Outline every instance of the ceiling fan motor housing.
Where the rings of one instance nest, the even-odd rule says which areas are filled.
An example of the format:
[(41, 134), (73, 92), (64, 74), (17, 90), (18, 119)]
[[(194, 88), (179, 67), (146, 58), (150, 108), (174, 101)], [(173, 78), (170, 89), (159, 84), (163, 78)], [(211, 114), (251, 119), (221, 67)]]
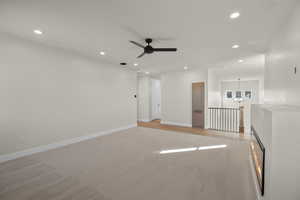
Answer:
[(144, 52), (150, 54), (154, 52), (154, 51), (153, 47), (148, 44), (144, 49)]
[(144, 51), (145, 53), (150, 54), (154, 52), (154, 50), (152, 46), (149, 44), (152, 43), (153, 40), (150, 38), (146, 38), (145, 41), (147, 44), (147, 46), (145, 46)]
[(153, 40), (150, 38), (146, 38), (145, 40), (148, 45), (151, 43), (152, 43)]

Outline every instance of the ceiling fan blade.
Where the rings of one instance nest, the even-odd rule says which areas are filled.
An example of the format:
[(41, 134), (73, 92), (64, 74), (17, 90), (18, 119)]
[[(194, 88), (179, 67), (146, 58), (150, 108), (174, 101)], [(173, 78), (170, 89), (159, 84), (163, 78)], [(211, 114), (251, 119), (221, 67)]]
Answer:
[(155, 42), (168, 42), (173, 41), (176, 39), (172, 37), (154, 37), (153, 40)]
[(145, 52), (144, 52), (138, 56), (136, 57), (139, 58), (140, 58), (145, 55)]
[(135, 29), (129, 26), (121, 26), (122, 29), (130, 34), (135, 38), (136, 38), (140, 39), (137, 41), (144, 41), (145, 36), (143, 35)]
[(155, 48), (152, 50), (157, 51), (177, 51), (177, 48)]
[(129, 41), (132, 43), (142, 48), (146, 48), (141, 44), (138, 44), (140, 43), (133, 41)]

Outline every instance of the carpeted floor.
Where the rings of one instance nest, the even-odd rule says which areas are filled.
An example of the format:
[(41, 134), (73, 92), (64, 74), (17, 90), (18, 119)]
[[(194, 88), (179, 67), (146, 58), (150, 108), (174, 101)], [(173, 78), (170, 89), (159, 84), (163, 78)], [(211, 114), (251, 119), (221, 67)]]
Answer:
[(90, 200), (94, 199), (105, 200), (200, 200), (255, 200), (254, 186), (250, 171), (248, 148), (248, 140), (230, 139), (189, 134), (141, 127), (137, 127), (109, 135), (71, 145), (61, 148), (0, 164), (0, 200), (21, 200), (25, 199), (32, 200), (46, 200), (50, 199), (63, 200)]

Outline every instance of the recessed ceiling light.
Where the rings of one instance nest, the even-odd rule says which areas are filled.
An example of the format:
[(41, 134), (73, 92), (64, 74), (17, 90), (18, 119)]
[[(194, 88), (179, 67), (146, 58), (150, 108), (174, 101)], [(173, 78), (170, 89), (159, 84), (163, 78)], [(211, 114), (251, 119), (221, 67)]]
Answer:
[(147, 74), (151, 73), (147, 71), (148, 72), (144, 72)]
[(106, 54), (103, 50), (102, 52), (101, 50), (100, 55), (104, 56)]
[(189, 68), (186, 66), (184, 66), (184, 70), (187, 70)]
[(33, 31), (34, 33), (38, 35), (42, 35), (44, 33), (40, 30), (37, 29)]
[(237, 61), (239, 62), (240, 63), (244, 62), (245, 61), (241, 59)]
[(132, 65), (137, 66), (138, 66), (138, 63), (135, 63)]
[(232, 48), (235, 49), (239, 48), (241, 46), (237, 45), (233, 45)]
[(230, 14), (230, 18), (232, 19), (236, 19), (236, 18), (240, 17), (240, 13), (238, 12), (234, 12)]

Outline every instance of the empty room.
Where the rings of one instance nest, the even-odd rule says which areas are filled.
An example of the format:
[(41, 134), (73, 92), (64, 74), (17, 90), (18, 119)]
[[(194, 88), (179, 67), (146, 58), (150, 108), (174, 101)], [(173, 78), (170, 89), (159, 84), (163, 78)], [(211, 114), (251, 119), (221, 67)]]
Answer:
[(300, 178), (300, 15), (300, 0), (151, 0), (0, 0), (0, 200), (284, 200), (300, 200), (299, 182)]

